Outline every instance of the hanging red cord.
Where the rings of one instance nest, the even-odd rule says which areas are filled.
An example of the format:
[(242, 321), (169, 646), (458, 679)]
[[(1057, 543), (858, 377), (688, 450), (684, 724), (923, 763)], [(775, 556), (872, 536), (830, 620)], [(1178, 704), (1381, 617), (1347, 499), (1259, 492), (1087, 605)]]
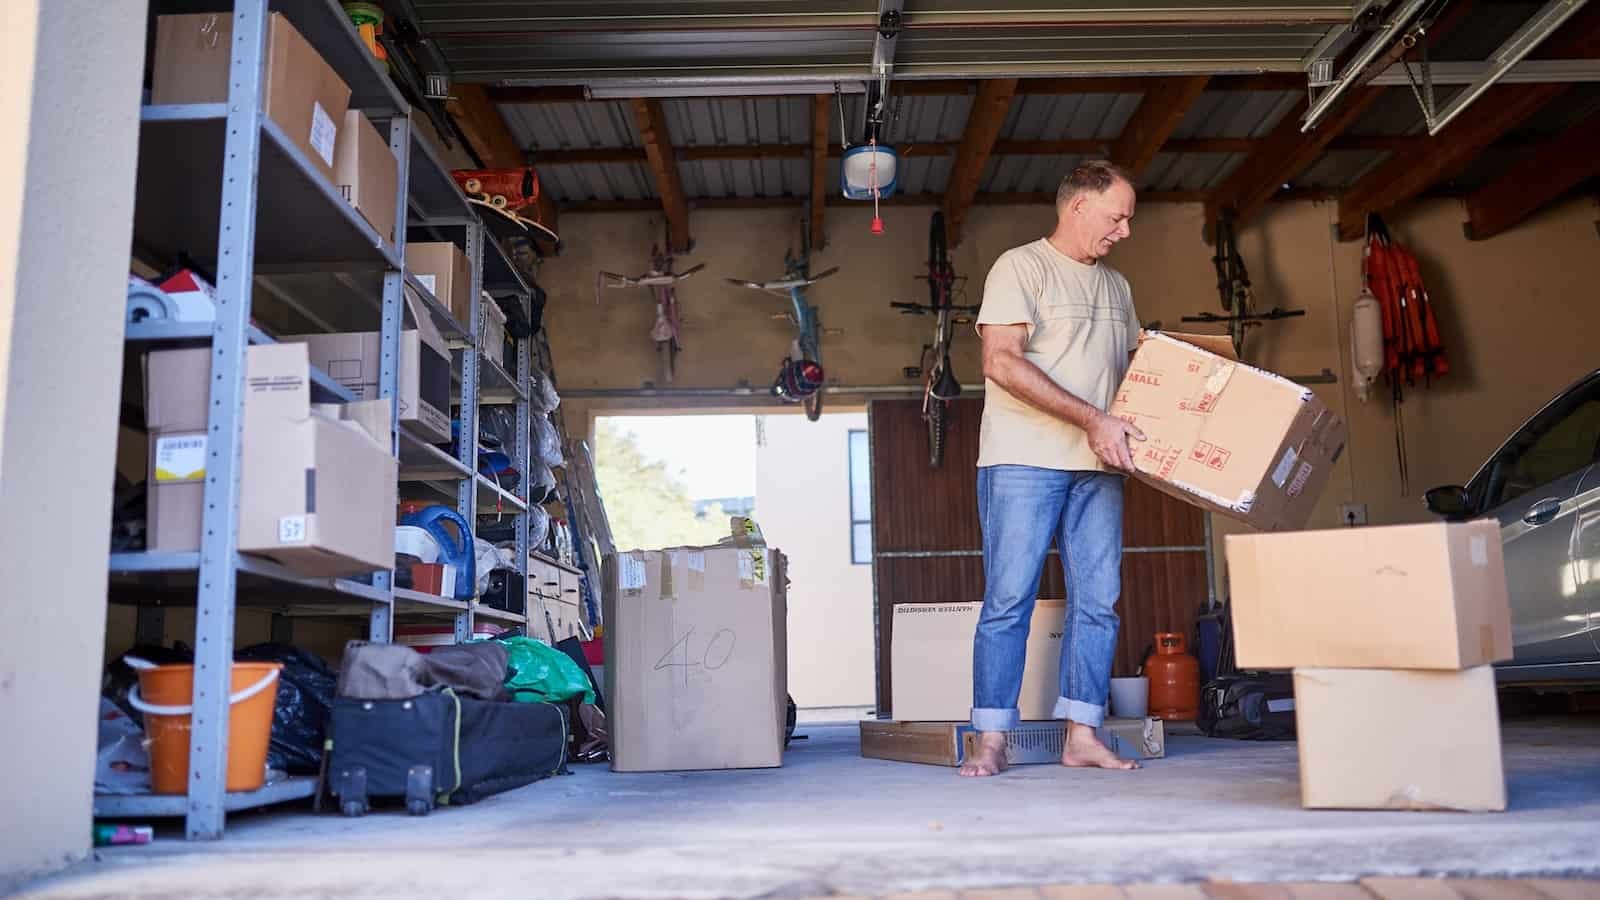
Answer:
[(871, 161), (869, 167), (869, 174), (874, 203), (874, 217), (871, 224), (871, 233), (876, 235), (883, 234), (885, 229), (879, 211), (879, 191), (877, 181), (877, 163), (878, 155), (876, 149), (876, 142), (875, 137), (869, 143), (871, 150)]

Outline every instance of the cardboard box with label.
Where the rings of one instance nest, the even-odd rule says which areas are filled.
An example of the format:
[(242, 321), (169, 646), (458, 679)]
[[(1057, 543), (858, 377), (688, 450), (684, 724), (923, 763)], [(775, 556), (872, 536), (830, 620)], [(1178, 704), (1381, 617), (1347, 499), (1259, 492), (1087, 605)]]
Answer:
[(374, 125), (358, 110), (349, 110), (345, 116), (335, 150), (335, 183), (346, 201), (356, 208), (387, 243), (393, 245), (398, 201), (398, 162), (388, 142)]
[(1462, 669), (1511, 659), (1513, 650), (1509, 606), (1498, 522), (1484, 521), (1341, 529), (1283, 534), (1229, 535), (1226, 539), (1236, 657), (1241, 669), (1319, 667), (1407, 669)]
[[(414, 326), (401, 332), (397, 393), (400, 423), (413, 433), (434, 444), (451, 441), (452, 360), (449, 346), (419, 303), (414, 302), (408, 289), (407, 298)], [(377, 400), (381, 360), (381, 332), (358, 332), (349, 333), (284, 336), (281, 341), (302, 343), (307, 347), (311, 363), (350, 390), (358, 400)]]
[(471, 275), (466, 255), (452, 242), (408, 242), (405, 251), (405, 267), (430, 291), (439, 302), (449, 309), (460, 325), (469, 330), (473, 327), (471, 319)]
[[(268, 557), (307, 576), (342, 576), (389, 568), (393, 564), (397, 463), (388, 449), (389, 418), (386, 400), (328, 406), (311, 404), (307, 348), (300, 343), (249, 347), (241, 463), (239, 550)], [(207, 444), (205, 429), (211, 354), (207, 348), (154, 351), (147, 356), (146, 405), (151, 464), (146, 545), (152, 550), (181, 552), (199, 549)]]
[[(891, 645), (891, 714), (898, 721), (955, 722), (970, 720), (972, 699), (973, 641), (982, 603), (976, 602), (936, 604), (896, 604), (893, 609)], [(1019, 708), (1023, 720), (1050, 720), (1060, 695), (1059, 669), (1066, 600), (1037, 600), (1030, 627)]]
[(1296, 669), (1295, 679), (1302, 804), (1305, 808), (1500, 811), (1507, 805), (1493, 667), (1483, 666), (1456, 672), (1351, 669)]
[[(975, 751), (979, 733), (968, 724), (869, 720), (859, 723), (862, 755), (869, 758), (958, 767)], [(1154, 718), (1108, 718), (1096, 732), (1101, 740), (1121, 758), (1135, 760), (1162, 758), (1165, 754), (1165, 729), (1162, 720)], [(1007, 763), (1011, 765), (1059, 763), (1064, 749), (1064, 722), (1027, 722), (1007, 732)]]
[(1108, 412), (1138, 426), (1148, 440), (1132, 444), (1139, 478), (1161, 491), (1267, 531), (1303, 528), (1347, 440), (1347, 425), (1307, 388), (1281, 377), (1234, 360), (1229, 338), (1146, 332)]
[(776, 767), (782, 765), (787, 707), (786, 574), (782, 552), (757, 544), (618, 553), (606, 558), (605, 639), (607, 719), (614, 770), (630, 772)]
[[(335, 183), (335, 151), (350, 102), (351, 89), (280, 12), (269, 15), (263, 102), (266, 114), (331, 183)], [(157, 21), (152, 73), (151, 104), (227, 103), (233, 17), (224, 12), (159, 16)]]

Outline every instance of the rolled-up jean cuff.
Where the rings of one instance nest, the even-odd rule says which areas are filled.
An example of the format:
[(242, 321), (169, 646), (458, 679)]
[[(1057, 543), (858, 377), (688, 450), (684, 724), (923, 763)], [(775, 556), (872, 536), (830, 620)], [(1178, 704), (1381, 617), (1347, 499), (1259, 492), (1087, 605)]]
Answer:
[(999, 732), (1011, 730), (1017, 727), (1020, 722), (1020, 713), (1018, 709), (979, 708), (973, 708), (971, 712), (971, 722), (973, 727), (980, 732)]
[(1105, 707), (1067, 698), (1061, 696), (1054, 707), (1053, 717), (1057, 719), (1064, 719), (1091, 727), (1098, 727), (1102, 725), (1105, 717)]

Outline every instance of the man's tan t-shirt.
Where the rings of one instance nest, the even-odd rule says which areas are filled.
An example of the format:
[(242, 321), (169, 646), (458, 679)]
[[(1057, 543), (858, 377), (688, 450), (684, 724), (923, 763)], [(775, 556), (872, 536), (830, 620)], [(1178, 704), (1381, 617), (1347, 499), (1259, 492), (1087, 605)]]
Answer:
[[(1059, 251), (1045, 238), (1003, 253), (988, 273), (977, 325), (1028, 325), (1026, 358), (1066, 391), (1104, 411), (1109, 407), (1129, 365), (1129, 354), (1137, 348), (1140, 329), (1126, 278), (1103, 263), (1084, 265)], [(1083, 430), (1033, 407), (987, 379), (980, 437), (979, 466), (1020, 465), (1067, 471), (1110, 471), (1094, 453)]]

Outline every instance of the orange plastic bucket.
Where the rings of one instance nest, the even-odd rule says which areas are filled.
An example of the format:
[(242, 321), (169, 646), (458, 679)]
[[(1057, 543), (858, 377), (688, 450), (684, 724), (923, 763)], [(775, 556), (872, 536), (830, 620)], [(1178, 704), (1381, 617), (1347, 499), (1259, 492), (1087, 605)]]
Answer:
[[(193, 665), (164, 665), (138, 669), (139, 685), (136, 692), (130, 692), (129, 702), (143, 714), (150, 755), (152, 790), (154, 794), (185, 794), (188, 777), (192, 705)], [(232, 664), (226, 790), (230, 792), (259, 790), (263, 785), (280, 668), (279, 663), (245, 662)]]

